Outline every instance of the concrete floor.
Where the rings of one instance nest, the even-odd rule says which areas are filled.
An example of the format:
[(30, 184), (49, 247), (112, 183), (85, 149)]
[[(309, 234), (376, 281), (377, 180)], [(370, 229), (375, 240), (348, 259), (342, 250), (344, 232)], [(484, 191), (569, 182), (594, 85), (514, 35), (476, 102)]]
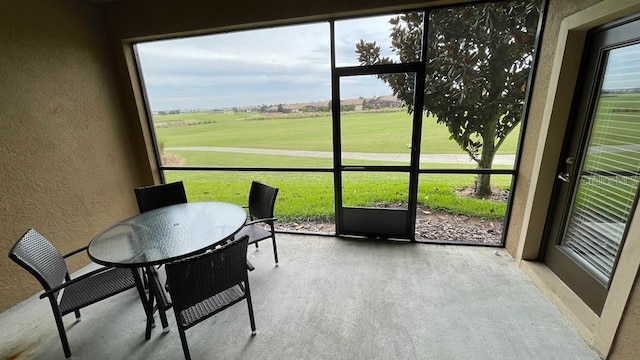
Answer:
[[(504, 251), (480, 247), (381, 242), (300, 235), (278, 234), (278, 244), (281, 267), (274, 267), (271, 246), (264, 241), (259, 252), (249, 249), (249, 259), (257, 269), (249, 274), (258, 334), (252, 338), (245, 301), (186, 331), (193, 359), (548, 359), (578, 360), (600, 359), (589, 347), (555, 307), (544, 297)], [(173, 312), (168, 313), (171, 331), (164, 335), (159, 326), (155, 328), (149, 341), (144, 340), (144, 314), (136, 292), (130, 291), (84, 309), (82, 322), (75, 322), (72, 314), (64, 317), (74, 359), (181, 359), (183, 355)], [(0, 359), (65, 359), (48, 302), (33, 297), (0, 315)]]

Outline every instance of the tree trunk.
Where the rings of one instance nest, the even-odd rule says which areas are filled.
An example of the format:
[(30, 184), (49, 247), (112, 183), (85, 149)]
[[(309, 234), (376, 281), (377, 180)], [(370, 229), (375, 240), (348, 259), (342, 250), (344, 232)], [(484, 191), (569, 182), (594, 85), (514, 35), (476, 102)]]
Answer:
[[(492, 195), (491, 184), (491, 174), (478, 174), (475, 183), (475, 189), (474, 196), (478, 198), (487, 198)], [(481, 161), (478, 167), (480, 169), (490, 169), (492, 164), (483, 165), (484, 161)]]
[[(485, 128), (483, 135), (483, 144), (481, 154), (481, 158), (478, 164), (478, 169), (491, 169), (496, 150), (495, 147), (495, 137), (496, 127), (493, 121)], [(478, 198), (487, 198), (492, 195), (491, 184), (490, 180), (491, 176), (490, 174), (478, 174), (475, 183), (475, 187), (474, 196)]]
[(475, 191), (474, 195), (475, 197), (484, 199), (490, 197), (492, 194), (490, 182), (491, 174), (478, 174), (475, 183)]

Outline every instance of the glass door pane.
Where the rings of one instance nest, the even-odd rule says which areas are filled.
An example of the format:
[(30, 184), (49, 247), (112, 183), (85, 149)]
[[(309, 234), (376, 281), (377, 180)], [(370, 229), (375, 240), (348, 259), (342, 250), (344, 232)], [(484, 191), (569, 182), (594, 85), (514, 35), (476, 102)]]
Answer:
[(558, 165), (559, 171), (554, 189), (554, 201), (549, 206), (549, 217), (544, 235), (549, 239), (544, 254), (544, 261), (554, 273), (599, 316), (609, 295), (609, 286), (614, 273), (619, 253), (627, 233), (629, 220), (636, 207), (640, 168), (640, 66), (637, 61), (640, 51), (640, 21), (636, 20), (607, 27), (589, 34), (587, 38), (583, 64), (579, 76), (583, 81), (574, 98), (573, 120), (565, 135), (563, 157)]
[(569, 255), (586, 268), (604, 284), (609, 283), (631, 211), (633, 210), (640, 180), (640, 63), (636, 61), (640, 54), (640, 44), (611, 50), (606, 61), (601, 89), (598, 98), (590, 137), (585, 149), (585, 155), (573, 198), (573, 202), (561, 246)]

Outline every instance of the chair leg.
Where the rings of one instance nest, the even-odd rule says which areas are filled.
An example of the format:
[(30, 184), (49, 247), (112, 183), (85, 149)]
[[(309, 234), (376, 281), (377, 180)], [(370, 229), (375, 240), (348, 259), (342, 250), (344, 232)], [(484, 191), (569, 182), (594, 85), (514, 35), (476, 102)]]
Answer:
[(278, 267), (279, 267), (278, 257), (277, 252), (276, 241), (275, 236), (272, 232), (272, 239), (273, 247), (275, 262), (275, 266)]
[[(190, 353), (188, 346), (186, 337), (185, 330), (181, 325), (182, 324), (178, 324), (178, 329), (182, 346), (184, 355), (186, 360), (191, 360)], [(176, 314), (176, 320), (178, 320), (178, 314)]]
[(259, 251), (259, 247), (258, 242), (255, 242), (255, 245), (256, 251)]
[(250, 288), (248, 280), (246, 280), (245, 283), (245, 296), (248, 308), (248, 310), (250, 321), (252, 331), (252, 335), (256, 335), (257, 334), (254, 316), (251, 298)]
[(62, 318), (62, 316), (59, 311), (57, 306), (58, 306), (56, 299), (50, 295), (49, 298), (52, 307), (53, 313), (58, 330), (61, 343), (62, 343), (63, 350), (66, 358), (71, 357), (71, 353)]

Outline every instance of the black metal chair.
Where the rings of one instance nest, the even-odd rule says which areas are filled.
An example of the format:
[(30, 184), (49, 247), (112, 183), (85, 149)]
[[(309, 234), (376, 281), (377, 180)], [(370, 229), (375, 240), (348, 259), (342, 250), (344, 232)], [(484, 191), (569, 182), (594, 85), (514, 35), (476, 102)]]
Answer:
[(9, 252), (9, 258), (24, 268), (38, 280), (45, 290), (40, 296), (41, 299), (48, 298), (50, 302), (64, 352), (65, 357), (69, 358), (71, 353), (62, 317), (72, 312), (76, 314), (76, 319), (80, 320), (80, 309), (132, 288), (137, 287), (141, 300), (144, 296), (144, 291), (137, 271), (123, 268), (103, 267), (71, 279), (64, 259), (86, 250), (86, 246), (63, 256), (52, 243), (34, 229), (30, 229), (16, 242)]
[(182, 180), (178, 182), (163, 184), (140, 187), (134, 189), (140, 213), (145, 212), (166, 206), (183, 203), (187, 203), (187, 198)]
[[(258, 250), (258, 242), (267, 239), (271, 238), (272, 240), (275, 263), (275, 267), (279, 266), (274, 227), (274, 222), (278, 219), (274, 217), (274, 208), (276, 199), (279, 189), (262, 183), (254, 180), (251, 185), (247, 207), (249, 220), (241, 230), (236, 235), (236, 239), (246, 235), (249, 237), (249, 244), (254, 244)], [(266, 230), (262, 224), (265, 224), (270, 228)]]
[[(183, 203), (187, 203), (187, 197), (182, 180), (177, 182), (162, 184), (139, 187), (134, 189), (135, 194), (140, 213), (142, 213), (162, 207)], [(158, 293), (160, 305), (167, 309), (171, 307), (171, 301), (167, 296), (160, 284), (157, 273), (150, 268), (148, 272), (154, 272), (153, 274), (149, 274), (144, 278), (145, 282), (144, 286), (147, 287), (147, 282), (151, 280), (155, 282)], [(161, 265), (155, 268), (160, 269)], [(164, 289), (168, 288), (165, 284)]]
[(228, 242), (215, 250), (183, 260), (166, 264), (166, 269), (174, 311), (185, 358), (190, 360), (190, 354), (185, 333), (187, 329), (245, 299), (247, 303), (252, 334), (257, 334), (253, 312), (246, 260), (246, 256), (248, 237), (245, 236)]

